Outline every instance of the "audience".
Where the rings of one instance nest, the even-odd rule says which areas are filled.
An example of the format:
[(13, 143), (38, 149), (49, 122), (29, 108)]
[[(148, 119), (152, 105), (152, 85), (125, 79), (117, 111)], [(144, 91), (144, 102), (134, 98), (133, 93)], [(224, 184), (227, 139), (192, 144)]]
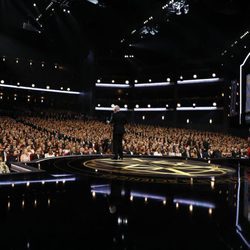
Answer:
[[(18, 161), (25, 162), (37, 159), (69, 155), (108, 154), (112, 154), (111, 134), (112, 136), (110, 125), (99, 121), (87, 119), (81, 116), (73, 115), (59, 115), (53, 116), (53, 114), (44, 116), (21, 116), (15, 119), (8, 117), (0, 117), (0, 156), (3, 162), (8, 163)], [(225, 157), (242, 158), (249, 157), (249, 142), (245, 139), (219, 133), (204, 132), (188, 129), (167, 128), (156, 126), (133, 124), (127, 124), (127, 132), (124, 137), (124, 150), (126, 154), (131, 155), (177, 156), (188, 158), (218, 158)]]

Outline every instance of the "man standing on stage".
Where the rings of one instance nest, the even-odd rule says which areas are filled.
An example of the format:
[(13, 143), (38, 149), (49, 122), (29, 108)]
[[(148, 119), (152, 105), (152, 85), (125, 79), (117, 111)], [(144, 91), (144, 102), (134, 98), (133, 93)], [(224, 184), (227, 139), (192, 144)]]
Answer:
[(120, 108), (117, 104), (113, 109), (113, 113), (111, 117), (110, 123), (114, 124), (113, 125), (113, 151), (114, 157), (111, 159), (123, 159), (123, 145), (122, 147), (123, 136), (125, 132), (125, 130), (124, 126), (126, 122), (126, 118), (124, 114), (121, 111), (120, 113)]

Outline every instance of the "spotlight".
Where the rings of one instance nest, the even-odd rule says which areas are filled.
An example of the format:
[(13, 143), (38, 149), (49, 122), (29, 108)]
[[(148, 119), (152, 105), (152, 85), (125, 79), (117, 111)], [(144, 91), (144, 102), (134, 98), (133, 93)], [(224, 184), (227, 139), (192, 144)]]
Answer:
[(217, 104), (216, 102), (213, 102), (213, 105), (214, 107), (218, 105)]
[(1, 84), (4, 84), (6, 82), (3, 80), (1, 80)]
[(33, 3), (33, 6), (36, 7), (36, 3)]

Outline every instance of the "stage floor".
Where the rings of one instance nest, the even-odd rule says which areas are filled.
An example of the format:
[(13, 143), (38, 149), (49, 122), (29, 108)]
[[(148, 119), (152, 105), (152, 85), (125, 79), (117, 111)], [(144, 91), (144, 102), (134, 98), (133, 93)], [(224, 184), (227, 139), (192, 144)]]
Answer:
[(116, 174), (150, 177), (170, 178), (168, 177), (189, 178), (214, 177), (230, 175), (236, 172), (234, 169), (204, 162), (188, 160), (179, 159), (149, 158), (135, 158), (125, 158), (122, 160), (114, 160), (110, 158), (98, 158), (85, 161), (83, 164), (85, 167), (93, 169), (96, 171), (106, 172)]
[(73, 156), (41, 160), (28, 164), (42, 171), (22, 174), (22, 180), (13, 180), (19, 176), (15, 173), (9, 180), (0, 180), (1, 237), (0, 248), (8, 250), (21, 250), (32, 249), (37, 250), (88, 249), (97, 250), (101, 249), (132, 250), (173, 250), (218, 249), (222, 250), (235, 249), (248, 250), (250, 245), (249, 221), (245, 212), (249, 206), (250, 168), (242, 167), (238, 162), (234, 165), (229, 162), (233, 168), (206, 162), (173, 158), (157, 157), (126, 157), (122, 161), (112, 160), (111, 156), (89, 155), (87, 156)]

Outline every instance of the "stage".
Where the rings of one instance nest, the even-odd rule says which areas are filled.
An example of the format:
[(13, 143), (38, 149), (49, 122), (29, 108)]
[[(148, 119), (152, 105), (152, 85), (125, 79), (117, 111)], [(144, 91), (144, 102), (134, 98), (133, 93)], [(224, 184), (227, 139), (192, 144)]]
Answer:
[[(4, 249), (27, 249), (29, 245), (31, 249), (76, 249), (83, 248), (100, 249), (100, 243), (103, 249), (167, 249), (215, 249), (227, 250), (229, 245), (232, 249), (247, 249), (246, 240), (249, 241), (248, 229), (242, 208), (248, 206), (247, 194), (249, 185), (245, 166), (239, 164), (239, 160), (226, 162), (202, 161), (178, 158), (156, 157), (126, 157), (122, 160), (111, 160), (112, 156), (94, 155), (83, 156), (70, 156), (42, 159), (27, 164), (17, 163), (13, 168), (16, 172), (1, 177), (0, 186), (1, 208), (7, 219), (3, 221), (3, 240), (0, 244)], [(10, 230), (17, 226), (16, 234), (21, 235), (20, 240), (12, 241), (13, 234), (9, 234)], [(205, 233), (199, 228), (206, 228), (210, 234)]]

